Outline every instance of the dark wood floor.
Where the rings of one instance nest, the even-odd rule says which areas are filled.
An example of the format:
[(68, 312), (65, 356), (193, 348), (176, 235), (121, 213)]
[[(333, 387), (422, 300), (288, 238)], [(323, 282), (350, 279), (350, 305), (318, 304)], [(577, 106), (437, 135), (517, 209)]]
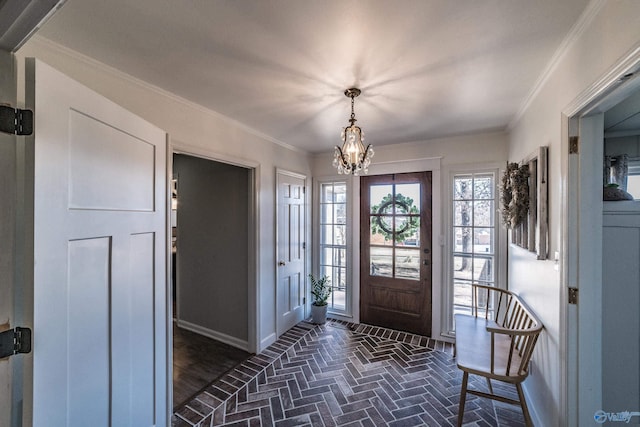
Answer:
[(174, 323), (173, 330), (173, 402), (174, 410), (178, 408), (201, 390), (223, 375), (223, 374), (249, 357), (250, 353), (244, 351), (193, 332), (179, 328)]

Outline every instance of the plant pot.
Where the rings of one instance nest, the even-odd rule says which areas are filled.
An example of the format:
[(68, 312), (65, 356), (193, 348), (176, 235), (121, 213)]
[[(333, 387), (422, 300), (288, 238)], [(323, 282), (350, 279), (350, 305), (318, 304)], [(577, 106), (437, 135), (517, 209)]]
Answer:
[(317, 306), (312, 304), (311, 307), (311, 311), (312, 323), (317, 324), (324, 324), (326, 321), (327, 311), (328, 305), (321, 306)]

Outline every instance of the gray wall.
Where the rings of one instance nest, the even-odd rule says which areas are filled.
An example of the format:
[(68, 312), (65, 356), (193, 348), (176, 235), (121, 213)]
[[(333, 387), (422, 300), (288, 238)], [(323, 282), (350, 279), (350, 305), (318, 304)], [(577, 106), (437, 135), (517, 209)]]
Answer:
[(250, 171), (244, 168), (189, 156), (175, 154), (173, 170), (178, 179), (177, 237), (178, 320), (188, 322), (216, 333), (220, 333), (244, 341), (248, 341), (248, 237), (249, 181)]

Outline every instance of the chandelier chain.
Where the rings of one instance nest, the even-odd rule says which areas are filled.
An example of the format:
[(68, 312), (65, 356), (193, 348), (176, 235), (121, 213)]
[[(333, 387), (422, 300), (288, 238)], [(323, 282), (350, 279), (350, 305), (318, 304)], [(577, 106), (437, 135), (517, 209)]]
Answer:
[(353, 93), (351, 93), (351, 114), (350, 121), (352, 125), (353, 125), (356, 120), (355, 117), (354, 108), (354, 104), (355, 94)]

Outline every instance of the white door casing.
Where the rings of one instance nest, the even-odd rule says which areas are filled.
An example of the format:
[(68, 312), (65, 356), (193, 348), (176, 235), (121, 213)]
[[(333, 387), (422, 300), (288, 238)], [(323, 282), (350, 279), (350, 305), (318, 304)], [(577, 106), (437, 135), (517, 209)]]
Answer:
[(281, 335), (296, 324), (304, 319), (305, 311), (304, 299), (306, 294), (305, 255), (306, 251), (305, 236), (306, 225), (305, 220), (305, 197), (306, 177), (289, 172), (277, 170), (277, 251), (276, 290), (277, 336)]
[[(0, 319), (0, 332), (9, 329), (22, 325), (19, 313), (14, 313), (14, 267), (15, 259), (14, 248), (15, 244), (16, 212), (15, 200), (16, 194), (16, 171), (15, 166), (17, 138), (24, 139), (24, 136), (18, 137), (12, 134), (0, 133), (0, 201), (0, 255)], [(0, 384), (2, 388), (0, 395), (0, 426), (16, 425), (18, 421), (11, 421), (14, 416), (13, 382), (19, 376), (13, 374), (26, 355), (18, 355), (0, 360)], [(0, 104), (4, 103), (16, 107), (15, 58), (13, 54), (0, 49)]]
[(27, 170), (33, 166), (33, 246), (33, 383), (32, 410), (34, 426), (165, 426), (168, 421), (166, 251), (167, 208), (166, 133), (41, 62), (27, 59), (27, 107), (35, 111), (35, 132), (27, 147)]

